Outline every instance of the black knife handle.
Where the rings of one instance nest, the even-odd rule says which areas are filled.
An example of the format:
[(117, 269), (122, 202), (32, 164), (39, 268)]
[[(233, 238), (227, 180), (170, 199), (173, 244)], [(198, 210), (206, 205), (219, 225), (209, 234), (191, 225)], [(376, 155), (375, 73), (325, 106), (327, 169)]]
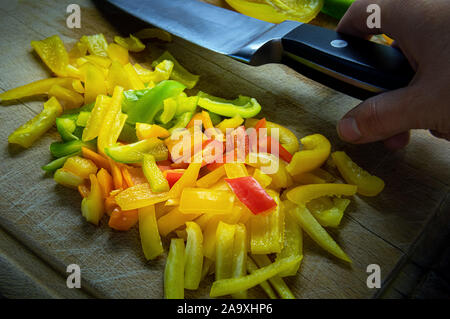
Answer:
[(404, 55), (398, 49), (351, 36), (346, 35), (327, 29), (308, 24), (303, 24), (285, 35), (282, 39), (283, 54), (282, 63), (286, 64), (314, 80), (357, 98), (364, 99), (382, 92), (396, 89), (407, 86), (414, 76), (414, 72)]

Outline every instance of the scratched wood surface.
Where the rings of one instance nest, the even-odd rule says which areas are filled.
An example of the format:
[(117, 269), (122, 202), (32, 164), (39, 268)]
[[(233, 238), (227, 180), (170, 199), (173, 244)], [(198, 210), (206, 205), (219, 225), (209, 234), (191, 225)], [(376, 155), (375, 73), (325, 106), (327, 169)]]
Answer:
[[(439, 213), (450, 212), (449, 188), (450, 180), (450, 149), (447, 142), (432, 138), (427, 131), (413, 132), (411, 144), (404, 150), (394, 153), (386, 151), (380, 143), (358, 146), (347, 145), (338, 139), (335, 129), (336, 121), (359, 101), (334, 91), (305, 78), (286, 67), (273, 64), (257, 67), (249, 67), (176, 38), (172, 44), (150, 44), (150, 51), (137, 55), (137, 61), (150, 61), (166, 48), (189, 69), (202, 76), (197, 89), (228, 98), (243, 94), (256, 97), (263, 107), (263, 115), (292, 129), (298, 137), (317, 132), (324, 134), (331, 140), (334, 150), (346, 150), (360, 165), (387, 181), (385, 190), (375, 199), (355, 196), (338, 230), (331, 230), (332, 235), (354, 261), (351, 266), (343, 264), (320, 249), (309, 239), (305, 238), (305, 255), (299, 275), (285, 279), (298, 298), (370, 298), (378, 296), (379, 291), (366, 287), (367, 264), (380, 264), (384, 288), (411, 252), (416, 240), (424, 231), (433, 232), (427, 225)], [(51, 159), (48, 149), (49, 144), (58, 138), (54, 128), (30, 149), (24, 150), (8, 145), (7, 138), (10, 133), (41, 110), (43, 99), (26, 99), (0, 106), (0, 235), (0, 289), (22, 275), (33, 289), (15, 292), (17, 296), (34, 296), (67, 297), (133, 298), (162, 298), (165, 256), (147, 263), (142, 255), (137, 228), (125, 233), (110, 230), (104, 220), (98, 228), (85, 222), (80, 213), (80, 197), (78, 193), (55, 184), (51, 177), (44, 175), (40, 168)], [(1, 8), (0, 33), (0, 90), (6, 90), (50, 75), (31, 48), (30, 41), (58, 34), (69, 47), (83, 34), (104, 33), (110, 42), (115, 34), (139, 30), (140, 23), (129, 20), (125, 14), (108, 13), (95, 7), (92, 2), (78, 0), (81, 7), (81, 29), (66, 28), (66, 6), (72, 1), (13, 1), (6, 7)], [(80, 265), (82, 272), (82, 289), (75, 292), (65, 288), (65, 268), (72, 263)], [(196, 292), (186, 291), (186, 298), (207, 298), (211, 281), (210, 277)], [(335, 21), (320, 16), (314, 23), (330, 27), (335, 26)], [(260, 288), (253, 288), (251, 297), (265, 297)], [(225, 6), (222, 1), (208, 1)]]

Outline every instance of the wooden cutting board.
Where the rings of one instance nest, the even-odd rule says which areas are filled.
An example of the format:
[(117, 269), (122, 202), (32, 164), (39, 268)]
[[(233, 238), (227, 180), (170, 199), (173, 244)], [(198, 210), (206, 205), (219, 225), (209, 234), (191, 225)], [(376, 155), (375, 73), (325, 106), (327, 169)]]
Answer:
[[(188, 69), (202, 77), (196, 88), (228, 99), (243, 94), (256, 97), (263, 107), (264, 116), (293, 130), (298, 137), (319, 132), (330, 138), (334, 150), (345, 150), (360, 165), (385, 180), (386, 189), (376, 198), (355, 197), (345, 214), (342, 224), (337, 230), (330, 230), (332, 235), (353, 260), (352, 266), (344, 264), (317, 247), (309, 238), (305, 238), (305, 256), (298, 276), (286, 278), (287, 283), (298, 298), (369, 298), (378, 296), (391, 280), (399, 268), (414, 252), (415, 243), (421, 235), (435, 232), (436, 221), (450, 211), (449, 187), (450, 181), (450, 150), (448, 143), (434, 138), (426, 131), (413, 132), (411, 144), (405, 149), (394, 153), (386, 151), (380, 143), (358, 146), (347, 145), (338, 139), (335, 128), (338, 119), (360, 102), (305, 78), (286, 67), (274, 64), (257, 67), (251, 67), (195, 46), (177, 38), (172, 44), (150, 44), (149, 51), (136, 56), (138, 61), (148, 61), (166, 48)], [(99, 228), (86, 223), (80, 212), (80, 197), (78, 193), (55, 184), (51, 177), (44, 174), (40, 167), (50, 161), (49, 144), (58, 138), (54, 128), (31, 148), (24, 150), (7, 144), (7, 137), (17, 127), (23, 124), (41, 110), (43, 99), (32, 98), (0, 106), (0, 291), (13, 296), (40, 297), (162, 298), (165, 257), (147, 263), (142, 254), (137, 230), (119, 232), (109, 229), (104, 220)], [(72, 1), (11, 1), (8, 6), (0, 9), (0, 87), (2, 91), (50, 76), (49, 72), (30, 47), (30, 40), (39, 40), (57, 34), (70, 46), (84, 34), (103, 33), (110, 42), (115, 34), (139, 30), (141, 24), (130, 22), (124, 14), (113, 14), (113, 26), (90, 1), (76, 1), (81, 7), (81, 29), (69, 29), (66, 25), (66, 7)], [(66, 266), (73, 263), (81, 265), (82, 289), (66, 289)], [(370, 264), (380, 264), (383, 289), (368, 289), (366, 267)], [(211, 280), (203, 283), (198, 291), (186, 291), (186, 298), (208, 297)], [(319, 17), (314, 23), (330, 27), (335, 27), (335, 20)], [(253, 288), (252, 297), (265, 297), (260, 288)], [(212, 1), (225, 6), (222, 1)]]

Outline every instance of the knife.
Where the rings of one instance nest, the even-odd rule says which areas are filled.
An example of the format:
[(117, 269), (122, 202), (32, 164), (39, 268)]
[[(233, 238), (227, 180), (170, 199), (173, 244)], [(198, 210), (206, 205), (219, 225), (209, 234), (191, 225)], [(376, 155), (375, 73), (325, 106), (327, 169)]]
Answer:
[(364, 99), (383, 92), (407, 86), (414, 76), (414, 72), (405, 57), (398, 49), (361, 39), (309, 24), (288, 20), (278, 24), (273, 24), (246, 16), (239, 13), (196, 0), (142, 0), (138, 1), (120, 0), (106, 0), (114, 6), (145, 22), (207, 49), (223, 54), (245, 63), (256, 66), (268, 63), (281, 63), (314, 80), (341, 92), (360, 99)]

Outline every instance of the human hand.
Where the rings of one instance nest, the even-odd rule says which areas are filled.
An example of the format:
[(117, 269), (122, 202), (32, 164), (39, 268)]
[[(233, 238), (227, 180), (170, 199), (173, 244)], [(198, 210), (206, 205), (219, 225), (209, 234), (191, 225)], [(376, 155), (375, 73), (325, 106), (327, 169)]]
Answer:
[[(383, 140), (387, 148), (398, 149), (408, 145), (410, 129), (428, 129), (433, 135), (450, 140), (450, 0), (357, 0), (352, 5), (340, 22), (337, 28), (338, 32), (349, 34), (360, 37), (367, 38), (374, 34), (385, 34), (394, 39), (393, 45), (402, 51), (416, 72), (414, 77), (408, 87), (380, 94), (363, 102), (348, 112), (339, 122), (337, 128), (339, 136), (345, 141), (358, 144)], [(370, 29), (367, 25), (367, 19), (369, 15), (366, 10), (369, 5), (374, 3), (379, 5), (381, 9), (381, 19), (380, 28)]]

